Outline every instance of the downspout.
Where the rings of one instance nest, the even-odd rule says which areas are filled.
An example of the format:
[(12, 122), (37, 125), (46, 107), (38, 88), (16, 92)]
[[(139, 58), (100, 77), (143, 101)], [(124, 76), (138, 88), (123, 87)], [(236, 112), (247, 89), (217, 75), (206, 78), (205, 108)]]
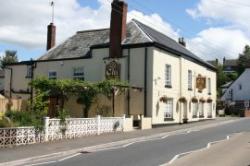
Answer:
[[(182, 97), (182, 59), (180, 56), (180, 67), (179, 65), (180, 71), (180, 97)], [(179, 109), (180, 107), (179, 114), (179, 123), (183, 122), (182, 121), (182, 105), (179, 101), (179, 98), (178, 100), (178, 104), (180, 104), (180, 105)]]
[(148, 49), (149, 48), (145, 47), (145, 57), (144, 64), (145, 62), (144, 67), (144, 117), (147, 117), (147, 70), (148, 56)]
[[(128, 73), (127, 78), (128, 76), (128, 82), (130, 86), (130, 49), (128, 49), (128, 64), (127, 62), (128, 66), (127, 65), (128, 69)], [(128, 89), (127, 100), (127, 107), (128, 107), (127, 111), (127, 115), (130, 116), (130, 88)]]
[[(31, 71), (31, 82), (33, 82), (34, 78), (34, 70), (36, 67), (36, 62), (33, 62), (31, 59), (31, 66), (32, 64)], [(31, 95), (30, 93), (31, 106), (33, 109), (33, 95), (34, 89), (33, 91), (33, 86), (31, 86)]]

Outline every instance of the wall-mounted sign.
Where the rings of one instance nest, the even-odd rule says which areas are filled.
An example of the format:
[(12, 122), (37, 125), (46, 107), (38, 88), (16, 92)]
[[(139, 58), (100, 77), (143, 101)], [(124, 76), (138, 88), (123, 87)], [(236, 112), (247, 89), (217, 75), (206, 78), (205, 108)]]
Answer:
[(203, 77), (199, 74), (197, 78), (196, 79), (196, 88), (199, 90), (197, 91), (201, 93), (203, 90), (204, 89), (206, 88), (206, 77)]
[(120, 73), (121, 65), (115, 61), (113, 61), (109, 62), (106, 66), (105, 73), (106, 79), (118, 79), (119, 81), (120, 77)]

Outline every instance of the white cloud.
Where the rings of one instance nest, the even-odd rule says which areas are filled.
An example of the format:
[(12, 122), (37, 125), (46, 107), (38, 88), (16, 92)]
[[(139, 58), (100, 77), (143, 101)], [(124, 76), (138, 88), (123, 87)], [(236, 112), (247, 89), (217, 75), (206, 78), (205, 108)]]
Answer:
[[(28, 48), (45, 48), (46, 42), (46, 36), (47, 26), (51, 19), (51, 9), (49, 5), (49, 0), (9, 0), (7, 1), (2, 1), (0, 7), (0, 42), (12, 44), (16, 44)], [(55, 0), (55, 23), (57, 27), (57, 43), (60, 43), (68, 37), (74, 34), (76, 31), (81, 30), (103, 28), (109, 27), (110, 21), (110, 12), (111, 8), (110, 1), (104, 0), (97, 0), (100, 5), (96, 10), (89, 7), (83, 7), (75, 0)], [(178, 34), (168, 23), (164, 22), (158, 14), (144, 15), (143, 13), (136, 11), (131, 11), (128, 15), (128, 19), (136, 18), (148, 25), (152, 26), (166, 34), (176, 38)]]
[(250, 12), (250, 1), (242, 0), (226, 0), (228, 1), (222, 0), (201, 0), (197, 5), (195, 8), (186, 10), (188, 14), (192, 16), (194, 18), (205, 18), (210, 21), (221, 22), (221, 21), (232, 24), (235, 26), (249, 30), (250, 28), (250, 20), (248, 16), (249, 16)]
[(229, 28), (217, 27), (219, 28), (211, 28), (201, 31), (196, 37), (189, 40), (189, 48), (195, 53), (204, 59), (208, 60), (212, 60), (213, 59), (218, 58), (222, 59), (224, 56), (228, 58), (237, 58), (240, 52), (241, 53), (245, 45), (250, 43), (250, 41), (245, 35), (242, 31)]
[[(228, 1), (220, 0), (200, 0), (196, 7), (192, 9), (187, 9), (186, 12), (195, 19), (204, 19), (213, 27), (206, 29), (202, 30), (197, 36), (190, 40), (190, 49), (199, 55), (207, 59), (221, 58), (225, 56), (229, 58), (237, 58), (239, 53), (241, 52), (246, 44), (250, 44), (249, 38), (250, 36), (250, 20), (248, 17), (250, 13), (250, 2), (243, 0), (226, 0)], [(220, 27), (217, 26), (220, 25)]]

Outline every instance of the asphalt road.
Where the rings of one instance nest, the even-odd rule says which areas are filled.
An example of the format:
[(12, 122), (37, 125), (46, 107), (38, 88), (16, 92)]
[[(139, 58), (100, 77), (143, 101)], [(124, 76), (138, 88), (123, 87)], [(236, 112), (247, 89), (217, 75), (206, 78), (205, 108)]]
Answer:
[(57, 166), (121, 166), (156, 166), (164, 164), (169, 162), (175, 155), (190, 151), (191, 151), (206, 147), (208, 143), (224, 139), (229, 135), (236, 133), (245, 132), (250, 132), (250, 119), (245, 119), (239, 121), (211, 128), (205, 129), (198, 131), (193, 131), (182, 133), (175, 135), (158, 138), (142, 142), (137, 142), (111, 149), (104, 149), (100, 151), (88, 153), (86, 152), (67, 157), (63, 159), (54, 161), (48, 161), (40, 165)]

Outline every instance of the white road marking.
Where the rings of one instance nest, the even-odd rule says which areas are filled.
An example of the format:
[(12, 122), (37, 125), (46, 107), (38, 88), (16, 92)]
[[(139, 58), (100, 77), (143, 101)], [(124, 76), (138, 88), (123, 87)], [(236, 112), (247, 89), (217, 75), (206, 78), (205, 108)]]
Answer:
[(195, 150), (182, 153), (175, 155), (169, 162), (159, 165), (162, 166), (166, 166), (171, 164), (178, 159), (183, 156), (189, 154), (196, 152), (202, 151), (208, 149), (214, 144), (224, 141), (229, 140), (231, 136), (232, 137), (234, 135), (239, 134), (243, 134), (241, 133), (234, 133), (230, 135), (228, 135), (227, 134), (226, 139), (217, 141), (209, 142), (205, 148), (203, 148)]
[(168, 135), (164, 135), (166, 136), (161, 137), (161, 139), (164, 139), (170, 136)]
[(66, 157), (59, 160), (57, 161), (61, 162), (69, 159), (80, 155), (82, 153), (76, 153), (76, 154), (69, 156)]
[(40, 165), (49, 164), (57, 162), (58, 161), (49, 161), (45, 162), (38, 163), (32, 164), (26, 166), (35, 166)]

